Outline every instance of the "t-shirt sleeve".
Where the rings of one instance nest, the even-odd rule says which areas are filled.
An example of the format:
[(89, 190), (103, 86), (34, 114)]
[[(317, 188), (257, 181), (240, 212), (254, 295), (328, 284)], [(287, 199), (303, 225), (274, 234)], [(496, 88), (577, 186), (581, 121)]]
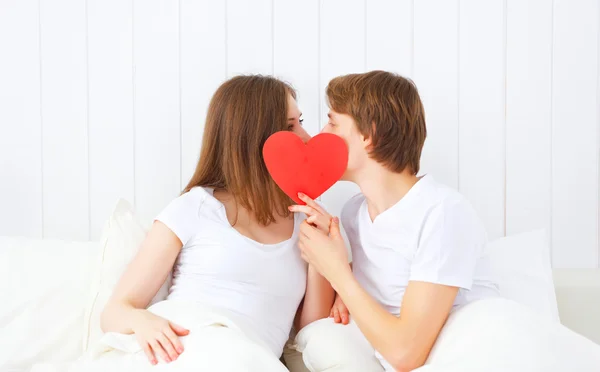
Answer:
[(175, 199), (154, 219), (163, 223), (179, 238), (184, 246), (196, 232), (199, 227), (199, 210), (203, 200), (197, 191), (192, 190)]
[(410, 281), (419, 281), (463, 288), (469, 290), (472, 285), (477, 262), (483, 252), (486, 240), (485, 230), (475, 213), (466, 201), (446, 202), (433, 209), (423, 226), (422, 233), (415, 255), (411, 264)]

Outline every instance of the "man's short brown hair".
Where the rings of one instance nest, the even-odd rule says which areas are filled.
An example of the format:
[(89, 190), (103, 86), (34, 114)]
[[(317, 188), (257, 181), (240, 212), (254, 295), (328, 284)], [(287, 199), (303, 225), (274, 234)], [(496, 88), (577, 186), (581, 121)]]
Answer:
[(395, 74), (383, 71), (372, 71), (364, 74), (351, 74), (334, 78), (329, 82), (326, 92), (328, 102), (331, 109), (337, 113), (346, 114), (352, 117), (356, 123), (360, 133), (371, 140), (370, 157), (381, 163), (393, 172), (401, 172), (408, 168), (414, 175), (419, 172), (420, 158), (426, 135), (426, 130), (424, 109), (415, 84), (410, 80)]

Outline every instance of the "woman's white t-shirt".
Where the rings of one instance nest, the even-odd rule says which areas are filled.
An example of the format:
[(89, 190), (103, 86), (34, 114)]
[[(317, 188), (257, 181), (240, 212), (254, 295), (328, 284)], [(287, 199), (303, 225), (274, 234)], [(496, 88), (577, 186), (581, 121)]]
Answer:
[(170, 203), (156, 218), (174, 232), (183, 244), (173, 270), (173, 282), (168, 298), (195, 301), (216, 310), (232, 319), (240, 328), (266, 346), (279, 358), (288, 338), (295, 314), (305, 292), (307, 265), (301, 258), (297, 247), (299, 225), (303, 217), (296, 213), (292, 238), (277, 244), (261, 244), (241, 234), (230, 225), (223, 204), (214, 198), (212, 188), (195, 187)]

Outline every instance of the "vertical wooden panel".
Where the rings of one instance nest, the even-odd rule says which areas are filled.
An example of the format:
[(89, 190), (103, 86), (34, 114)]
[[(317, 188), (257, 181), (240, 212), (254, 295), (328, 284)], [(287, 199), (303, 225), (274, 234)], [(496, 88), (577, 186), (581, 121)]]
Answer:
[(456, 189), (458, 188), (458, 52), (458, 15), (459, 9), (458, 0), (420, 0), (415, 2), (414, 12), (415, 16), (414, 71), (414, 80), (417, 86), (425, 108), (427, 127), (427, 137), (422, 155), (421, 168), (421, 174), (432, 174), (436, 180)]
[(181, 132), (180, 122), (179, 57), (179, 11), (177, 2), (165, 0), (134, 0), (134, 36), (133, 41), (134, 51), (133, 60), (135, 68), (134, 73), (135, 187), (135, 205), (142, 218), (149, 221), (167, 205), (171, 199), (177, 196), (181, 190), (180, 146)]
[(550, 229), (550, 219), (551, 121), (552, 2), (544, 0), (507, 0), (507, 63), (506, 124), (506, 227), (507, 236), (539, 228)]
[(504, 134), (505, 114), (504, 110), (505, 86), (504, 55), (504, 5), (502, 0), (488, 1), (460, 0), (459, 50), (459, 189), (471, 202), (484, 222), (490, 238), (497, 238), (504, 235), (504, 187), (505, 145)]
[[(272, 14), (273, 0), (256, 0), (252, 1), (240, 0), (227, 0), (227, 48), (228, 54), (227, 58), (228, 76), (252, 73), (273, 74), (273, 51)], [(291, 27), (302, 27), (295, 24), (296, 18), (291, 14), (288, 19)]]
[(133, 76), (132, 49), (133, 5), (132, 0), (88, 0), (88, 38), (89, 112), (89, 142), (91, 238), (96, 240), (116, 201), (120, 198), (124, 198), (133, 203), (134, 199)]
[(86, 2), (74, 0), (46, 1), (40, 1), (41, 53), (41, 80), (43, 125), (42, 129), (43, 149), (43, 171), (44, 193), (43, 197), (44, 237), (80, 240), (87, 240), (89, 236), (88, 144), (87, 92)]
[(42, 196), (40, 90), (39, 19), (38, 0), (8, 0), (0, 2), (0, 49), (3, 53), (0, 62), (0, 235), (17, 235), (42, 237)]
[[(598, 220), (596, 221), (597, 241), (597, 248), (596, 252), (597, 262), (597, 267), (600, 268), (600, 58), (598, 56), (597, 65), (597, 101), (596, 120), (597, 124), (596, 129), (596, 144), (597, 154), (596, 158), (598, 163), (596, 168), (597, 172), (596, 182), (597, 196), (597, 215)], [(598, 30), (598, 41), (597, 39), (598, 55), (600, 56), (600, 6), (599, 5), (597, 10), (598, 16), (597, 26)]]
[[(274, 1), (274, 75), (292, 84), (297, 91), (299, 108), (303, 112), (304, 124), (305, 129), (312, 135), (316, 135), (320, 131), (319, 109), (321, 92), (319, 86), (319, 0), (314, 0), (299, 2), (291, 0)], [(299, 25), (290, 24), (290, 18), (299, 20)]]
[(385, 70), (397, 73), (407, 77), (413, 77), (413, 63), (414, 27), (413, 13), (414, 7), (422, 0), (368, 0), (366, 4), (365, 14), (366, 20), (366, 70)]
[(598, 131), (597, 123), (598, 65), (598, 2), (594, 0), (554, 0), (553, 82), (552, 105), (552, 218), (553, 262), (554, 267), (596, 267), (598, 262)]
[[(343, 74), (365, 72), (365, 33), (364, 0), (327, 0), (321, 2), (320, 27), (321, 31), (320, 46), (320, 82), (321, 90), (323, 93), (330, 79)], [(346, 201), (360, 190), (354, 183), (342, 181), (335, 185), (322, 196), (322, 200), (331, 214), (339, 216), (342, 208)], [(326, 115), (329, 109), (326, 105), (324, 96), (321, 100), (322, 106), (321, 112), (322, 118), (320, 122), (326, 124)]]
[(193, 0), (182, 0), (181, 5), (181, 74), (180, 78), (181, 90), (181, 123), (182, 127), (181, 148), (182, 173), (181, 186), (185, 187), (193, 173), (198, 161), (207, 108), (210, 100), (217, 87), (226, 79), (226, 34), (225, 23), (226, 11), (225, 2), (206, 0), (199, 1)]

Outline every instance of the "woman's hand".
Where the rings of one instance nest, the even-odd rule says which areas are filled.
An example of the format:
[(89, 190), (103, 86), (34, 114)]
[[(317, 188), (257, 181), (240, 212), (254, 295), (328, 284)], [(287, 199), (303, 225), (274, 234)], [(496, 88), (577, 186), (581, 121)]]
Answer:
[(331, 309), (330, 317), (333, 318), (335, 323), (341, 323), (345, 325), (349, 324), (349, 312), (346, 306), (340, 296), (336, 293), (335, 301)]
[(189, 334), (189, 330), (186, 329), (152, 313), (148, 310), (136, 309), (133, 318), (133, 325), (132, 329), (137, 340), (147, 356), (150, 362), (154, 365), (158, 363), (156, 356), (160, 356), (166, 363), (176, 360), (183, 351), (183, 346), (178, 336), (185, 336)]
[(322, 233), (328, 234), (332, 216), (326, 211), (317, 203), (312, 199), (306, 195), (302, 193), (298, 193), (299, 198), (307, 204), (305, 205), (294, 205), (289, 207), (289, 210), (293, 212), (299, 212), (304, 213), (307, 217), (306, 221), (310, 224), (318, 228)]

